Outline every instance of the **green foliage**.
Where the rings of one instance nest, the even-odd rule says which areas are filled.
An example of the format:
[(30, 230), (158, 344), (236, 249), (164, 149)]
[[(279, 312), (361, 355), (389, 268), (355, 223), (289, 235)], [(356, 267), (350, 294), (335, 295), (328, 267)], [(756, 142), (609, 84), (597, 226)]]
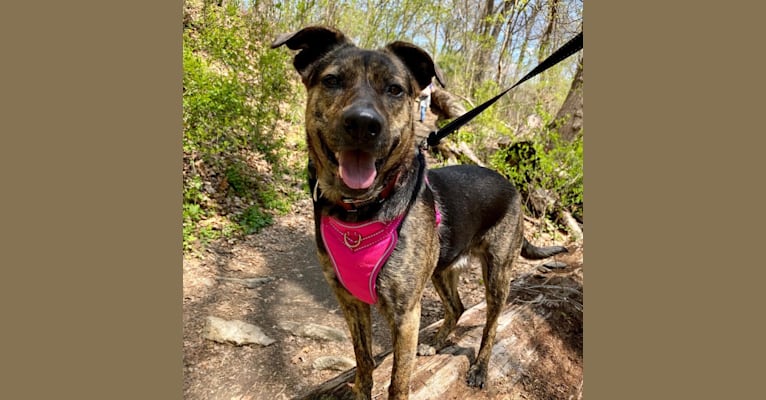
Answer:
[[(478, 149), (482, 149), (491, 147), (492, 143), (496, 143), (499, 137), (507, 136), (511, 136), (513, 133), (507, 121), (500, 103), (499, 102), (486, 109), (473, 120), (470, 125), (465, 128), (457, 134), (458, 140), (463, 141)], [(496, 82), (488, 80), (481, 83), (481, 85), (476, 89), (477, 97), (482, 102), (486, 101), (495, 96), (503, 90)]]
[(579, 135), (571, 142), (561, 140), (555, 130), (546, 130), (531, 141), (532, 151), (527, 154), (533, 154), (532, 158), (520, 157), (518, 153), (511, 152), (506, 148), (496, 152), (490, 157), (490, 165), (499, 172), (508, 177), (525, 196), (538, 188), (553, 194), (556, 199), (555, 209), (561, 209), (568, 210), (575, 214), (581, 214), (583, 201), (583, 135)]
[(206, 197), (201, 190), (203, 185), (201, 178), (196, 174), (185, 182), (183, 196), (182, 218), (183, 234), (183, 247), (184, 251), (190, 250), (198, 239), (198, 231), (195, 226), (207, 215), (202, 207), (206, 199)]
[(237, 160), (232, 160), (226, 167), (226, 179), (234, 194), (239, 197), (248, 198), (251, 194), (251, 188), (256, 184), (253, 178), (247, 173), (247, 166)]
[(263, 191), (258, 192), (259, 199), (266, 209), (274, 210), (282, 214), (287, 214), (291, 209), (291, 198), (282, 195), (273, 187)]
[(250, 234), (259, 232), (263, 228), (273, 223), (273, 218), (268, 214), (264, 213), (259, 207), (255, 206), (249, 207), (242, 213), (236, 217), (238, 223), (244, 234)]
[(276, 159), (272, 152), (280, 146), (279, 138), (267, 135), (278, 119), (280, 102), (291, 95), (291, 87), (285, 72), (289, 62), (289, 56), (283, 52), (271, 51), (262, 38), (263, 32), (272, 30), (266, 23), (258, 20), (254, 15), (243, 12), (236, 1), (227, 2), (225, 7), (207, 7), (200, 18), (199, 28), (185, 31), (183, 44), (184, 88), (183, 104), (184, 110), (185, 145), (187, 149), (193, 147), (211, 155), (244, 148), (264, 152)]
[(195, 204), (185, 204), (183, 206), (183, 220), (182, 224), (183, 242), (183, 250), (186, 251), (192, 250), (195, 243), (198, 240), (196, 224), (201, 219), (202, 211), (199, 205)]
[[(183, 237), (184, 250), (188, 251), (218, 238), (255, 233), (273, 221), (268, 209), (281, 213), (289, 212), (293, 178), (284, 183), (273, 176), (291, 176), (302, 170), (294, 167), (304, 159), (291, 155), (291, 147), (304, 146), (302, 136), (287, 143), (287, 137), (296, 133), (276, 126), (282, 119), (297, 119), (295, 109), (299, 107), (291, 80), (291, 58), (288, 53), (270, 49), (266, 39), (275, 36), (274, 22), (259, 14), (247, 11), (239, 1), (226, 1), (222, 7), (210, 3), (187, 7), (191, 22), (186, 24), (183, 35), (183, 112), (184, 134), (183, 140), (184, 160)], [(203, 180), (209, 189), (216, 188), (215, 193), (206, 194), (203, 190)]]
[[(183, 148), (184, 153), (183, 236), (184, 251), (192, 250), (212, 240), (257, 232), (272, 221), (273, 215), (289, 213), (295, 200), (306, 196), (305, 178), (306, 146), (302, 128), (305, 93), (291, 64), (294, 52), (270, 49), (269, 44), (277, 35), (311, 24), (336, 26), (361, 47), (378, 47), (393, 40), (409, 40), (428, 50), (447, 77), (449, 91), (479, 104), (497, 94), (528, 70), (534, 59), (537, 30), (527, 28), (542, 24), (552, 3), (565, 5), (574, 19), (557, 27), (559, 37), (580, 25), (581, 5), (575, 2), (541, 2), (539, 11), (525, 2), (515, 2), (514, 14), (482, 14), (482, 8), (456, 1), (430, 3), (419, 0), (404, 0), (385, 5), (367, 1), (293, 0), (282, 2), (258, 2), (235, 0), (219, 3), (206, 1), (184, 2), (183, 61)], [(457, 133), (452, 139), (466, 142), (480, 158), (496, 149), (498, 143), (518, 136), (528, 115), (535, 113), (549, 122), (571, 83), (570, 61), (514, 90)], [(541, 167), (509, 171), (502, 154), (494, 154), (490, 164), (518, 182), (521, 175), (538, 174), (529, 184), (555, 190), (562, 207), (571, 207), (582, 202), (582, 139), (566, 144), (539, 128), (532, 134)], [(503, 35), (492, 36), (492, 27), (503, 27)], [(512, 34), (503, 53), (506, 32)]]
[(247, 125), (251, 112), (245, 103), (246, 97), (244, 88), (236, 78), (217, 74), (213, 72), (205, 60), (188, 48), (189, 44), (184, 42), (184, 83), (183, 112), (185, 132), (184, 139), (185, 150), (197, 149), (207, 154), (219, 153), (236, 146), (241, 138), (234, 132), (238, 128), (242, 128)]

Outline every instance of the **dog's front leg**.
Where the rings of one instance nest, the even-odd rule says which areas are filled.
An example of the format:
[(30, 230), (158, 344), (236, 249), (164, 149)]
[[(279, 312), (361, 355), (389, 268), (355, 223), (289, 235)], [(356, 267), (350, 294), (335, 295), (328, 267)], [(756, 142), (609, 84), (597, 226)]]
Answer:
[(394, 315), (388, 318), (391, 325), (394, 358), (393, 363), (391, 381), (389, 389), (389, 400), (407, 400), (409, 396), (409, 387), (411, 376), (415, 362), (416, 351), (418, 339), (418, 332), (421, 310), (419, 301), (411, 309)]
[(369, 305), (355, 298), (342, 288), (338, 288), (336, 293), (351, 334), (356, 361), (356, 369), (354, 389), (355, 398), (358, 400), (370, 400), (371, 394), (373, 384), (372, 373), (375, 367), (372, 351), (372, 340), (371, 311)]

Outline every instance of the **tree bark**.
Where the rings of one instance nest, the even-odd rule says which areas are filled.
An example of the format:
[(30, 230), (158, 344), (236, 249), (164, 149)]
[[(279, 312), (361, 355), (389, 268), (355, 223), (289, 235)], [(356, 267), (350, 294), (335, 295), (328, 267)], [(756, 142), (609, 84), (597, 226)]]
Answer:
[(498, 41), (502, 28), (506, 22), (506, 18), (515, 5), (515, 0), (504, 0), (500, 7), (495, 7), (493, 0), (487, 0), (483, 11), (480, 15), (479, 26), (480, 40), (475, 50), (478, 52), (477, 57), (477, 67), (473, 76), (473, 87), (477, 87), (485, 78), (486, 75), (490, 70), (489, 66), (492, 53), (490, 49), (495, 47)]
[(583, 58), (580, 58), (577, 69), (567, 96), (561, 107), (557, 113), (554, 121), (549, 124), (548, 128), (556, 130), (562, 140), (571, 141), (583, 130)]
[(540, 45), (538, 49), (538, 63), (543, 61), (549, 54), (557, 16), (558, 0), (550, 0), (549, 11), (549, 15), (546, 27), (540, 39)]
[(525, 65), (524, 65), (528, 47), (535, 21), (540, 11), (540, 7), (536, 2), (530, 7), (526, 7), (530, 11), (524, 23), (526, 28), (524, 34), (523, 40), (518, 53), (519, 55), (515, 64), (516, 68), (513, 80), (517, 80), (521, 77), (525, 70)]
[(584, 239), (583, 231), (576, 219), (567, 211), (560, 211), (559, 217), (564, 222), (571, 234), (575, 241), (580, 241)]

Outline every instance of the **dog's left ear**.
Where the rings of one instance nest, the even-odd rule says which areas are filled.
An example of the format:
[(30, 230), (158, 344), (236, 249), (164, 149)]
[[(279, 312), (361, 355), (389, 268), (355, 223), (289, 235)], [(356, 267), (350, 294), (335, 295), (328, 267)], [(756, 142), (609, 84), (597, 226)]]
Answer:
[(433, 77), (435, 77), (439, 84), (445, 88), (445, 81), (441, 71), (426, 51), (417, 46), (410, 43), (399, 41), (387, 44), (386, 49), (390, 51), (400, 59), (409, 70), (417, 82), (421, 91), (431, 83)]
[(319, 26), (310, 26), (295, 32), (281, 35), (273, 41), (270, 48), (276, 48), (285, 45), (292, 50), (301, 50), (294, 58), (293, 65), (302, 77), (305, 83), (312, 70), (312, 66), (326, 54), (339, 47), (352, 44), (343, 33), (331, 27)]

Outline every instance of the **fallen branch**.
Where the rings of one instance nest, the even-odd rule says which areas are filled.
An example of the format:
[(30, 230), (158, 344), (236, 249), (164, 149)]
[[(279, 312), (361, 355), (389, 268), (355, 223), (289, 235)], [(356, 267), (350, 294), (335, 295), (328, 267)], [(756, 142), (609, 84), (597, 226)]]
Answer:
[(479, 166), (486, 167), (486, 166), (473, 151), (469, 148), (465, 142), (460, 142), (457, 146), (450, 142), (445, 141), (440, 143), (438, 147), (439, 151), (448, 159), (453, 157), (457, 159), (458, 158), (463, 157), (469, 160), (473, 163)]
[(567, 211), (560, 211), (560, 217), (567, 227), (573, 237), (577, 241), (583, 240), (584, 237), (583, 232), (579, 224), (573, 216)]

